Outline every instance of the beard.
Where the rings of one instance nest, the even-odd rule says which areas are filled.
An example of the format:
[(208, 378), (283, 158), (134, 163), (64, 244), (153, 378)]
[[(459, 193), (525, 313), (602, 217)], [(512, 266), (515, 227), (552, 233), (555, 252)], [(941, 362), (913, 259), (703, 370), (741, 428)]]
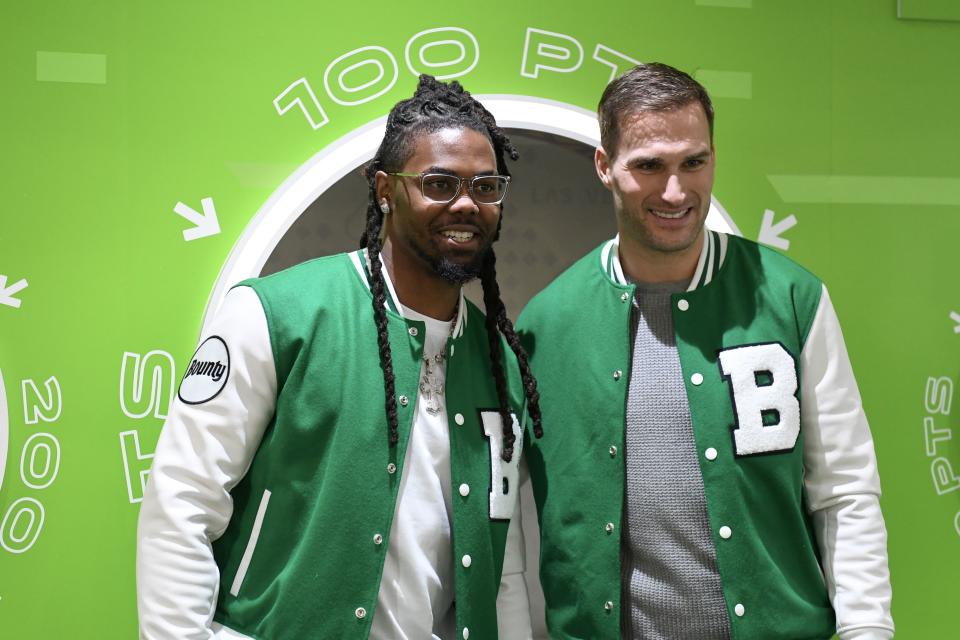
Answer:
[(488, 255), (493, 253), (493, 245), (499, 234), (477, 226), (476, 231), (479, 236), (480, 242), (476, 249), (468, 248), (456, 249), (437, 239), (437, 233), (431, 228), (419, 233), (396, 233), (397, 237), (393, 237), (395, 233), (389, 230), (383, 236), (383, 253), (387, 263), (392, 263), (394, 254), (399, 251), (407, 255), (406, 262), (413, 258), (413, 262), (418, 264), (415, 268), (433, 274), (445, 282), (457, 285), (463, 285), (481, 277), (484, 265)]
[(458, 263), (443, 255), (430, 254), (415, 244), (414, 248), (420, 258), (427, 262), (434, 272), (444, 280), (453, 284), (462, 285), (470, 282), (480, 277), (484, 262), (488, 253), (492, 250), (492, 245), (487, 245), (477, 252), (468, 263)]

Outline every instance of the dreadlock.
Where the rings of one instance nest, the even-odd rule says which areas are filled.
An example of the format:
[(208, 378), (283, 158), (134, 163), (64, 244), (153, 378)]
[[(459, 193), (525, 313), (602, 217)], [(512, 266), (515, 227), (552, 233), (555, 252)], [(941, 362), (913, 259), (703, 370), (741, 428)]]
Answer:
[[(493, 116), (456, 81), (445, 84), (426, 74), (419, 76), (418, 86), (413, 97), (396, 104), (388, 116), (385, 135), (374, 158), (367, 165), (364, 172), (369, 188), (366, 227), (359, 244), (368, 252), (374, 318), (376, 326), (381, 368), (384, 375), (385, 408), (389, 430), (389, 446), (395, 446), (399, 440), (395, 381), (385, 308), (386, 290), (380, 257), (382, 242), (380, 238), (384, 215), (377, 202), (375, 175), (379, 171), (399, 171), (413, 153), (414, 141), (418, 136), (450, 127), (467, 128), (483, 134), (490, 139), (494, 149), (498, 173), (510, 176), (503, 154), (516, 161), (519, 157), (517, 149), (497, 125)], [(492, 246), (488, 250), (482, 263), (480, 277), (483, 290), (492, 374), (494, 378), (503, 428), (503, 460), (511, 461), (514, 451), (515, 436), (513, 432), (500, 341), (501, 333), (517, 357), (527, 403), (527, 411), (532, 421), (535, 437), (542, 437), (541, 415), (536, 381), (530, 369), (528, 359), (504, 307), (496, 279), (496, 259)], [(502, 205), (494, 242), (499, 238), (502, 215)]]

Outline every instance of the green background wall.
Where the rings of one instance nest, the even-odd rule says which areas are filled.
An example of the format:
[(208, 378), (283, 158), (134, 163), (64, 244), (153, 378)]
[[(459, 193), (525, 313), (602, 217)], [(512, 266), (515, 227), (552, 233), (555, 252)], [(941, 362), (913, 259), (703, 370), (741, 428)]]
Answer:
[[(3, 3), (0, 13), (3, 208), (0, 217), (0, 502), (0, 627), (5, 638), (132, 638), (136, 636), (134, 556), (138, 498), (175, 381), (194, 348), (203, 313), (218, 274), (247, 224), (286, 178), (322, 148), (383, 114), (416, 83), (403, 55), (459, 28), (466, 61), (450, 68), (472, 93), (534, 96), (592, 109), (613, 68), (593, 57), (665, 61), (696, 74), (714, 94), (717, 111), (718, 170), (715, 194), (745, 236), (772, 243), (825, 279), (837, 307), (873, 429), (883, 483), (898, 638), (956, 638), (960, 535), (960, 414), (955, 388), (960, 382), (960, 163), (955, 72), (960, 56), (960, 16), (950, 3), (902, 0), (903, 20), (894, 0), (636, 0), (625, 2), (346, 3), (186, 1), (155, 3), (105, 0), (87, 2)], [(352, 94), (336, 87), (337, 74), (366, 55), (378, 55), (387, 68), (386, 81)], [(220, 232), (188, 241), (182, 233), (195, 225), (174, 211), (179, 202), (200, 213), (209, 197)], [(349, 87), (377, 79), (367, 64), (343, 76)], [(425, 48), (427, 62), (450, 60), (455, 44)], [(539, 42), (567, 47), (569, 60), (545, 58)], [(398, 76), (391, 85), (390, 56), (372, 50), (335, 62), (342, 56), (373, 45), (394, 57)], [(535, 66), (575, 67), (576, 40), (582, 48), (582, 63), (567, 73)], [(307, 107), (278, 112), (299, 96)]]

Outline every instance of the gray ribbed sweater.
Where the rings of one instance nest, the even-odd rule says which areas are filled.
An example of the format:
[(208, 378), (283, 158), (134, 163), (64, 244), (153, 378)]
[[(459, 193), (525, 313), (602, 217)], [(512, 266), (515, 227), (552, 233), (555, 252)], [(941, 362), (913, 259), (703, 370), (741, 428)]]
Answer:
[(729, 625), (706, 508), (705, 495), (671, 317), (670, 294), (684, 290), (687, 283), (637, 284), (633, 315), (634, 348), (626, 414), (626, 474), (622, 537), (623, 637), (647, 640), (724, 640), (729, 638)]

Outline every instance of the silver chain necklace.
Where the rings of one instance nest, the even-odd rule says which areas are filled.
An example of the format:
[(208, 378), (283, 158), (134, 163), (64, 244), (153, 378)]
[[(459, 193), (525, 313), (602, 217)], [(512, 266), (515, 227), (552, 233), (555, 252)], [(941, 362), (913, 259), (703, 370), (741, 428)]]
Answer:
[[(443, 409), (445, 373), (443, 369), (443, 365), (446, 358), (444, 350), (432, 356), (424, 354), (423, 361), (424, 365), (419, 387), (421, 400), (424, 404), (427, 413), (432, 416), (438, 415)], [(452, 338), (459, 314), (459, 299), (450, 324), (448, 340)]]

